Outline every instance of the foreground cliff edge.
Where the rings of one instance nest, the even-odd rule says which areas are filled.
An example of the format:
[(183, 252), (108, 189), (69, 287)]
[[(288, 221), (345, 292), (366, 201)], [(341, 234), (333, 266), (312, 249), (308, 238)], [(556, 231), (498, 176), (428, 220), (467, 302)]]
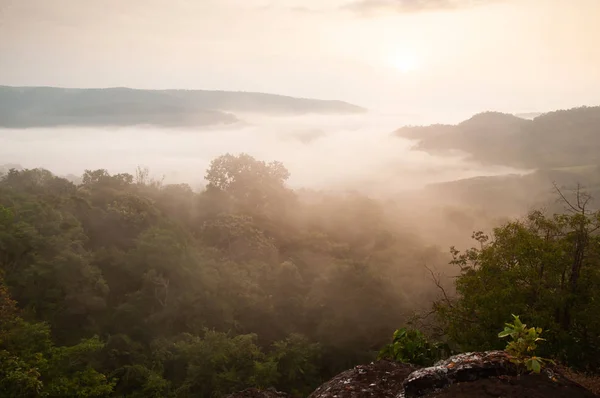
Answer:
[[(550, 367), (545, 369), (539, 374), (519, 374), (519, 369), (510, 361), (510, 357), (503, 351), (490, 351), (488, 352), (459, 354), (437, 363), (431, 367), (420, 369), (409, 364), (399, 363), (384, 360), (365, 365), (360, 365), (341, 373), (322, 385), (311, 394), (308, 398), (356, 398), (379, 397), (383, 398), (450, 397), (474, 398), (479, 397), (576, 398), (593, 398), (599, 396), (570, 380), (557, 369)], [(254, 389), (249, 389), (232, 395), (227, 398), (285, 398), (291, 396), (272, 390), (261, 391)]]

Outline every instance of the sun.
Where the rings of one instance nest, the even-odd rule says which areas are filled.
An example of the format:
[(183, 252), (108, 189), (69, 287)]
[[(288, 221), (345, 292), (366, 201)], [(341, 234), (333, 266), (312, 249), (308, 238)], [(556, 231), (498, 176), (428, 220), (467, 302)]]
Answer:
[(391, 65), (396, 69), (402, 73), (408, 73), (416, 71), (419, 67), (419, 61), (417, 57), (411, 54), (397, 54), (391, 58)]

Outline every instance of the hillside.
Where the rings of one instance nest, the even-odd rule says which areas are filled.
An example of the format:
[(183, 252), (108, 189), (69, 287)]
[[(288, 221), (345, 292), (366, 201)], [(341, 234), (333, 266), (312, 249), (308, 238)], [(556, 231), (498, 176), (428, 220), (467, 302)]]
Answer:
[(239, 121), (234, 112), (249, 112), (275, 115), (280, 114), (289, 115), (313, 113), (324, 114), (348, 114), (364, 112), (363, 108), (343, 102), (296, 98), (270, 94), (237, 92), (194, 90), (142, 90), (126, 88), (88, 89), (70, 89), (50, 87), (18, 87), (0, 86), (0, 127), (15, 128), (42, 127), (51, 127), (63, 125), (92, 126), (112, 125), (123, 126), (145, 124), (164, 126), (199, 126), (235, 123)]
[(402, 137), (418, 140), (417, 149), (436, 154), (456, 152), (467, 153), (472, 160), (487, 164), (493, 164), (530, 169), (549, 169), (593, 165), (598, 164), (598, 155), (600, 148), (600, 107), (582, 107), (546, 113), (529, 120), (512, 115), (495, 112), (487, 112), (479, 114), (457, 125), (409, 126), (398, 129), (395, 134)]
[(564, 206), (556, 201), (556, 193), (553, 184), (560, 188), (567, 197), (573, 197), (578, 183), (585, 192), (596, 198), (600, 198), (600, 166), (587, 166), (587, 167), (539, 170), (525, 175), (516, 174), (495, 176), (484, 176), (428, 185), (424, 190), (425, 196), (438, 197), (443, 197), (446, 204), (453, 204), (467, 207), (473, 209), (485, 209), (495, 217), (518, 216), (528, 209), (539, 207), (545, 207), (548, 211), (557, 212), (564, 211)]
[[(390, 203), (356, 193), (301, 192), (286, 185), (290, 175), (283, 163), (261, 161), (245, 154), (215, 157), (205, 174), (207, 189), (196, 193), (186, 184), (166, 185), (149, 177), (147, 170), (112, 175), (105, 169), (87, 170), (76, 184), (42, 169), (7, 170), (0, 177), (0, 397), (78, 396), (108, 397), (222, 398), (241, 390), (234, 397), (398, 397), (403, 388), (407, 398), (434, 377), (449, 386), (438, 397), (483, 397), (482, 390), (491, 389), (502, 392), (493, 396), (564, 397), (551, 393), (558, 388), (574, 397), (582, 395), (567, 385), (531, 377), (478, 380), (467, 388), (449, 377), (464, 369), (455, 358), (441, 368), (431, 366), (455, 353), (510, 349), (498, 334), (512, 314), (522, 314), (527, 323), (543, 329), (545, 342), (535, 353), (579, 372), (600, 370), (600, 212), (552, 215), (536, 212), (498, 224), (488, 237), (476, 232), (467, 252), (442, 249), (439, 229), (455, 242), (488, 224), (471, 202), (478, 199), (485, 208), (495, 208), (510, 190), (497, 190), (492, 180), (480, 179), (446, 184), (447, 190), (460, 185), (454, 197), (446, 193), (430, 195), (441, 199), (446, 208), (437, 210), (421, 201)], [(377, 358), (412, 363), (422, 370), (387, 363), (371, 364)], [(597, 169), (577, 169), (581, 175), (597, 176)], [(466, 195), (462, 209), (450, 203)], [(465, 353), (467, 369), (473, 369), (473, 357)], [(548, 392), (533, 395), (531, 388), (537, 386)], [(255, 389), (273, 387), (269, 391), (258, 396)], [(426, 223), (431, 233), (420, 233)], [(513, 192), (527, 185), (514, 184)]]

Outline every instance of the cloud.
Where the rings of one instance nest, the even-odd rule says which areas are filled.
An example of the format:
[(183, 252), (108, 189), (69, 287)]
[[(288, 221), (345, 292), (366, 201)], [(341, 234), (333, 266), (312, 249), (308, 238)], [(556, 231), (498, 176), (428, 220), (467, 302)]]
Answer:
[(352, 0), (264, 0), (253, 8), (260, 11), (279, 11), (288, 12), (294, 14), (306, 15), (315, 14), (335, 14)]
[(307, 14), (313, 13), (318, 11), (320, 11), (313, 8), (298, 6), (296, 7), (289, 7), (288, 10), (296, 13)]
[(268, 4), (255, 7), (256, 10), (261, 11), (280, 11), (287, 12), (295, 14), (305, 15), (316, 14), (320, 14), (326, 12), (336, 11), (336, 8), (324, 8), (301, 6), (290, 6), (274, 4)]
[(369, 15), (380, 12), (384, 12), (413, 13), (427, 11), (450, 10), (481, 5), (494, 2), (499, 0), (354, 0), (343, 5), (341, 9), (349, 10), (364, 15)]

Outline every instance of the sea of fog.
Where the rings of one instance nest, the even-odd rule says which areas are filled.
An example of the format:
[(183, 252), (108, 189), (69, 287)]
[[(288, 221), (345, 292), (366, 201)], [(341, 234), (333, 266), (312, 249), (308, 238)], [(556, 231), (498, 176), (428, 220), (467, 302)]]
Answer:
[(404, 125), (417, 125), (431, 123), (412, 115), (396, 115), (371, 113), (366, 115), (271, 117), (252, 115), (237, 115), (246, 123), (238, 125), (213, 128), (104, 127), (84, 128), (69, 127), (24, 129), (0, 129), (0, 164), (17, 164), (25, 168), (43, 167), (59, 175), (81, 175), (85, 169), (106, 168), (110, 173), (126, 172), (133, 173), (138, 166), (149, 168), (151, 176), (164, 179), (165, 183), (189, 183), (194, 189), (204, 186), (203, 176), (211, 160), (222, 154), (244, 152), (264, 161), (277, 160), (283, 162), (290, 172), (289, 186), (322, 189), (355, 189), (381, 193), (388, 193), (417, 188), (430, 183), (483, 175), (494, 175), (520, 172), (510, 168), (484, 166), (467, 161), (462, 156), (446, 157), (434, 156), (412, 149), (414, 142), (394, 136), (393, 131)]

